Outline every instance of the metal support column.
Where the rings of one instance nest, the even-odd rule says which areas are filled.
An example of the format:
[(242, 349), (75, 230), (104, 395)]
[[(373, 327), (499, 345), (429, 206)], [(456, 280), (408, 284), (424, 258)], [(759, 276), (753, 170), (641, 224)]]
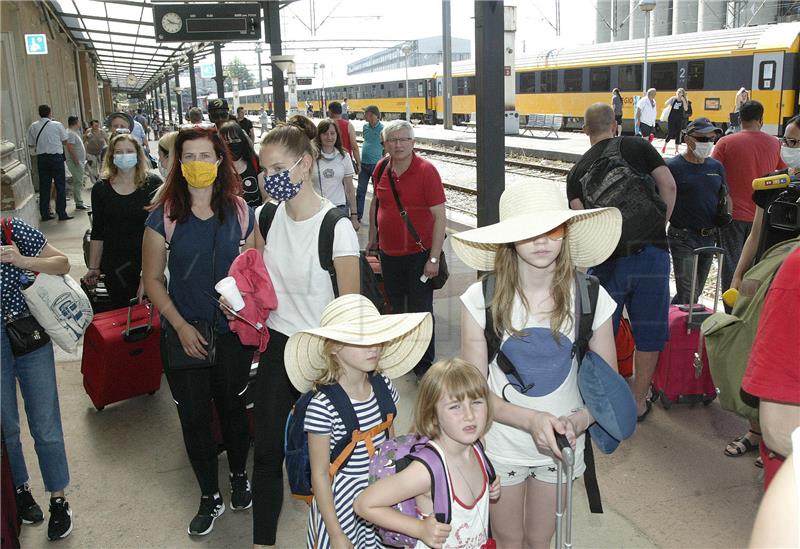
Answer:
[[(280, 24), (280, 2), (268, 1), (262, 1), (261, 4), (264, 12), (265, 30), (265, 36), (268, 37), (270, 45), (270, 55), (275, 56), (282, 55), (281, 35)], [(284, 77), (283, 72), (274, 62), (272, 65), (273, 113), (273, 120), (286, 120), (286, 99), (284, 87)]]
[(214, 80), (216, 81), (217, 87), (217, 98), (224, 98), (225, 94), (224, 85), (224, 78), (221, 56), (221, 42), (214, 42), (215, 75)]
[(161, 95), (165, 92), (162, 91), (162, 84), (160, 81), (158, 85), (158, 90), (159, 102), (161, 114), (161, 121), (162, 125), (166, 123), (166, 115), (165, 110), (164, 99), (167, 95)]
[(483, 226), (497, 222), (499, 218), (499, 199), (505, 187), (504, 178), (504, 91), (503, 62), (504, 40), (504, 1), (475, 0), (476, 71), (476, 102), (477, 124), (476, 130), (477, 160), (477, 204), (478, 226)]
[(178, 123), (182, 123), (184, 119), (182, 99), (179, 75), (179, 66), (177, 63), (173, 65), (174, 71), (174, 91), (176, 95), (176, 108)]
[(166, 105), (169, 123), (172, 124), (173, 122), (172, 106), (170, 93), (169, 82), (169, 78), (165, 76), (165, 87)]
[(191, 99), (191, 106), (194, 107), (198, 106), (197, 97), (196, 78), (195, 74), (194, 53), (193, 51), (188, 51), (187, 57), (189, 68), (190, 89)]
[[(445, 129), (452, 129), (453, 122), (452, 101), (452, 64), (451, 31), (450, 0), (442, 0), (443, 50), (443, 68), (442, 93), (444, 106), (443, 111), (443, 123)], [(434, 89), (432, 96), (437, 96), (437, 90)]]

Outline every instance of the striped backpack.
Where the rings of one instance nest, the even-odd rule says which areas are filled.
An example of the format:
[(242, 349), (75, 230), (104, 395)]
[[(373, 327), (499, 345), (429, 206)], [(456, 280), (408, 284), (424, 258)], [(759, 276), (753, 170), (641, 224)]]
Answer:
[(330, 480), (346, 464), (359, 441), (371, 441), (367, 445), (368, 450), (372, 447), (371, 440), (380, 433), (390, 429), (396, 416), (396, 408), (390, 389), (380, 374), (373, 374), (368, 377), (381, 413), (381, 423), (367, 431), (360, 431), (357, 417), (351, 401), (344, 389), (338, 383), (330, 385), (321, 385), (315, 390), (305, 393), (298, 399), (288, 417), (285, 428), (284, 446), (287, 475), (292, 496), (311, 504), (313, 495), (307, 433), (304, 427), (307, 408), (311, 400), (318, 391), (325, 394), (344, 423), (346, 434), (331, 450), (329, 474)]
[[(379, 446), (369, 464), (369, 483), (372, 484), (383, 478), (396, 474), (407, 467), (415, 460), (425, 465), (431, 475), (431, 495), (433, 502), (433, 512), (437, 522), (449, 524), (451, 519), (451, 491), (443, 459), (436, 447), (425, 437), (407, 434), (386, 441)], [(417, 540), (407, 535), (378, 527), (378, 532), (385, 545), (399, 547), (415, 547)], [(489, 484), (493, 483), (496, 477), (495, 471), (479, 440), (475, 445), (487, 475)], [(415, 499), (411, 498), (398, 503), (394, 507), (404, 514), (416, 518), (418, 517)]]

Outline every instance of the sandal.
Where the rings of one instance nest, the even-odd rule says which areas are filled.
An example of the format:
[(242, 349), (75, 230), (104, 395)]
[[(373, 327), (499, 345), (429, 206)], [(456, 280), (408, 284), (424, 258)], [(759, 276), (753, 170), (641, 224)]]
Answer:
[(746, 434), (731, 441), (724, 450), (725, 455), (732, 457), (739, 457), (747, 453), (758, 449), (759, 442), (752, 442), (747, 436), (751, 434), (757, 437), (761, 438), (761, 433), (751, 430), (749, 430)]
[(764, 464), (762, 459), (760, 455), (755, 461), (754, 464), (757, 468), (764, 469)]
[(645, 402), (646, 408), (644, 412), (641, 415), (637, 416), (637, 423), (639, 423), (643, 422), (652, 409), (652, 404), (650, 400), (646, 400)]

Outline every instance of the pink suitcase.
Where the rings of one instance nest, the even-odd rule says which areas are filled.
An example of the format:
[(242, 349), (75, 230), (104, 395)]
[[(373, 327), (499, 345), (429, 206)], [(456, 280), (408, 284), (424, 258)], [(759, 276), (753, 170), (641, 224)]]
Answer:
[(711, 376), (700, 330), (701, 323), (717, 309), (720, 293), (720, 276), (722, 269), (722, 249), (717, 247), (696, 248), (694, 259), (694, 271), (691, 294), (695, 293), (698, 259), (700, 254), (718, 256), (718, 268), (713, 311), (699, 304), (690, 305), (670, 305), (668, 321), (669, 329), (669, 340), (660, 354), (656, 370), (652, 382), (652, 401), (660, 399), (664, 408), (670, 408), (672, 404), (702, 402), (706, 406), (716, 398), (716, 388)]

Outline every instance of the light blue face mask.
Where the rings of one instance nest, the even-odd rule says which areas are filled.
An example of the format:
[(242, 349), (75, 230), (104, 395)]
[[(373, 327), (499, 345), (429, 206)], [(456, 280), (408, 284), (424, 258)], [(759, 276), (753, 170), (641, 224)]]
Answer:
[(123, 153), (121, 154), (113, 154), (113, 160), (114, 164), (122, 171), (127, 171), (133, 169), (137, 165), (138, 161), (138, 157), (137, 153)]

